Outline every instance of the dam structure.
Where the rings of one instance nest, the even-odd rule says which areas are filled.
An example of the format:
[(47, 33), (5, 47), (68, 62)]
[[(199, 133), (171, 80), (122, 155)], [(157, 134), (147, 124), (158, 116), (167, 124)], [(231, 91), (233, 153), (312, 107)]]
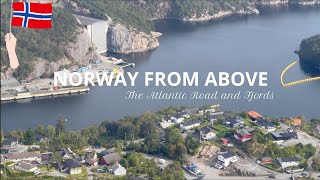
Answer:
[(75, 15), (74, 14), (75, 17), (78, 21), (81, 24), (86, 28), (92, 43), (96, 46), (97, 50), (96, 50), (98, 54), (106, 53), (107, 51), (107, 33), (109, 25), (111, 21), (111, 20), (108, 16), (108, 21), (98, 19), (85, 16)]

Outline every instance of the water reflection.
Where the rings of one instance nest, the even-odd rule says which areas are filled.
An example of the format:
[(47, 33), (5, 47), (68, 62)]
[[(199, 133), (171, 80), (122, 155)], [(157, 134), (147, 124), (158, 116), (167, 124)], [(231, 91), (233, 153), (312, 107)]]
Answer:
[(299, 62), (301, 70), (306, 74), (309, 76), (313, 77), (318, 76), (320, 76), (320, 65), (317, 66), (313, 64), (303, 61), (300, 60)]

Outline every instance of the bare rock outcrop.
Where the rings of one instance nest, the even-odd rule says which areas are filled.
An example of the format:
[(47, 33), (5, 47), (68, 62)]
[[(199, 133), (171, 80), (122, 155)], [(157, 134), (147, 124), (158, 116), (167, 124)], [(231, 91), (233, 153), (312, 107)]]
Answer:
[(126, 54), (127, 53), (140, 52), (150, 50), (158, 47), (159, 43), (157, 39), (152, 34), (148, 34), (144, 32), (139, 32), (133, 29), (128, 28), (124, 25), (118, 23), (114, 25), (109, 27), (107, 35), (107, 42), (108, 50), (113, 52)]

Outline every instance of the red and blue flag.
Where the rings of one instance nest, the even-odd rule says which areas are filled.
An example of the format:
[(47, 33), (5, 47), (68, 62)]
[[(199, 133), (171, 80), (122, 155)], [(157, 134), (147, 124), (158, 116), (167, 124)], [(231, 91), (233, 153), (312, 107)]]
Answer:
[(52, 21), (51, 23), (52, 17), (52, 3), (43, 3), (23, 2), (14, 2), (12, 5), (13, 10), (12, 23), (11, 25), (14, 26), (26, 28), (34, 28), (38, 29), (47, 28), (52, 28)]

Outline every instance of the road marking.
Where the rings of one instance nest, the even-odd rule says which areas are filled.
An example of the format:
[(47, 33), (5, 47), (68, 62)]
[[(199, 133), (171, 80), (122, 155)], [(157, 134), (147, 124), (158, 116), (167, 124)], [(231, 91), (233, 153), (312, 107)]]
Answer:
[(292, 67), (297, 64), (297, 61), (296, 61), (292, 63), (285, 68), (282, 73), (280, 79), (281, 79), (281, 83), (283, 87), (288, 87), (297, 85), (310, 82), (318, 80), (320, 80), (320, 76), (316, 77), (310, 78), (305, 79), (291, 82), (287, 83), (284, 83), (283, 78), (283, 77), (288, 70)]

